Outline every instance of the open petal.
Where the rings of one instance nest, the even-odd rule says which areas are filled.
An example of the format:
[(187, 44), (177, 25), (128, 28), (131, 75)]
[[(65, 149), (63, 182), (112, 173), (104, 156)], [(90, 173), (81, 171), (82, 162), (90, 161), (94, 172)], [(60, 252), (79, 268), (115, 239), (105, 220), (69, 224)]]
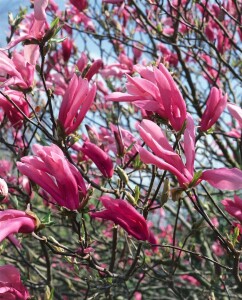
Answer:
[(232, 191), (242, 189), (242, 171), (236, 168), (231, 169), (225, 168), (219, 168), (221, 169), (210, 170), (204, 171), (200, 179), (206, 181), (211, 185), (216, 188), (223, 190), (227, 190)]

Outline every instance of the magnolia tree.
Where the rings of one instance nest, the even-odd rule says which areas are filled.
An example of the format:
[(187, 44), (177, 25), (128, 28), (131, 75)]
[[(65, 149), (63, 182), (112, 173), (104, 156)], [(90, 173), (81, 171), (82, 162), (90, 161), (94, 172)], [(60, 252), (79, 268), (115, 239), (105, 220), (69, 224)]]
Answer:
[(26, 3), (27, 8), (20, 8), (18, 15), (9, 14), (9, 32), (5, 45), (0, 51), (0, 140), (1, 144), (0, 179), (1, 208), (0, 215), (0, 299), (202, 299), (239, 299), (242, 295), (242, 210), (241, 75), (242, 8), (239, 0), (210, 1), (176, 0), (159, 1), (111, 0), (96, 1), (70, 0), (60, 6), (52, 0), (34, 0)]

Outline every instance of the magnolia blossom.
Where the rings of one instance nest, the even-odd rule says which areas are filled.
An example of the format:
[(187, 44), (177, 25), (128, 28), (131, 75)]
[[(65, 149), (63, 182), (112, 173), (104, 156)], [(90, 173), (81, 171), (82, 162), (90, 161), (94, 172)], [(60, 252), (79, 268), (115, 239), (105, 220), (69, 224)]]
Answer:
[(221, 201), (221, 202), (224, 206), (225, 210), (232, 216), (234, 217), (242, 223), (242, 198), (240, 198), (236, 195), (234, 195), (234, 201), (230, 199), (227, 199), (227, 198)]
[(43, 146), (35, 144), (32, 148), (34, 156), (26, 156), (21, 159), (21, 162), (17, 162), (17, 166), (19, 171), (41, 187), (48, 193), (49, 193), (58, 204), (71, 210), (75, 210), (81, 208), (84, 204), (85, 198), (87, 191), (83, 178), (75, 166), (68, 162), (60, 148), (55, 145), (47, 146)]
[(126, 85), (128, 93), (124, 93), (116, 92), (106, 97), (106, 100), (117, 101), (131, 102), (138, 107), (158, 114), (166, 120), (168, 120), (172, 127), (177, 131), (180, 131), (186, 119), (186, 107), (185, 102), (178, 88), (171, 75), (162, 63), (158, 68), (145, 67), (138, 65), (134, 66), (134, 70), (138, 72), (142, 77), (142, 78), (126, 76), (128, 82)]
[(139, 127), (139, 132), (142, 138), (153, 152), (154, 154), (143, 148), (141, 146), (139, 150), (141, 160), (145, 163), (155, 165), (159, 168), (170, 172), (175, 175), (181, 187), (185, 189), (191, 186), (197, 185), (199, 183), (204, 180), (214, 187), (223, 190), (236, 190), (242, 188), (242, 171), (236, 168), (231, 169), (223, 168), (212, 170), (205, 170), (196, 178), (196, 182), (193, 181), (195, 175), (194, 172), (195, 150), (195, 131), (194, 122), (191, 116), (188, 114), (187, 121), (187, 126), (184, 135), (184, 152), (186, 160), (185, 164), (179, 155), (174, 151), (160, 127), (152, 121), (146, 120), (142, 121)]
[(36, 219), (33, 217), (22, 211), (11, 209), (9, 209), (4, 211), (0, 211), (0, 242), (1, 242), (7, 237), (13, 234), (18, 233), (31, 233), (35, 230), (36, 224)]
[(45, 21), (46, 19), (46, 15), (45, 11), (48, 5), (49, 0), (34, 0), (34, 13), (35, 19), (41, 21)]
[(0, 178), (0, 201), (6, 198), (8, 194), (8, 187), (6, 181), (4, 179)]
[(0, 266), (0, 297), (1, 299), (10, 300), (26, 300), (30, 298), (29, 294), (27, 290), (21, 282), (20, 273), (18, 269), (11, 265), (3, 265), (5, 266)]
[(96, 59), (98, 60), (94, 60), (92, 64), (86, 74), (85, 77), (86, 79), (87, 77), (88, 81), (90, 81), (94, 75), (98, 73), (101, 68), (103, 68), (103, 61), (100, 59)]
[(200, 124), (200, 130), (202, 131), (206, 131), (212, 127), (218, 119), (222, 113), (226, 106), (227, 102), (227, 97), (226, 93), (223, 97), (221, 90), (215, 87), (214, 86), (211, 90), (211, 91), (206, 104), (206, 108), (202, 116), (202, 118)]
[(72, 39), (68, 38), (67, 38), (62, 42), (61, 46), (62, 44), (62, 50), (63, 58), (65, 62), (69, 62), (68, 61), (71, 55), (74, 48), (73, 45), (74, 47), (74, 41)]
[(33, 84), (35, 67), (27, 62), (22, 54), (19, 53), (15, 51), (13, 54), (13, 56), (11, 60), (3, 51), (0, 51), (0, 78), (1, 86), (13, 86), (11, 85), (17, 86), (23, 89), (27, 89), (31, 87), (32, 87)]
[(102, 174), (107, 178), (111, 178), (113, 175), (114, 170), (113, 168), (113, 164), (111, 158), (99, 147), (94, 144), (86, 141), (81, 149), (82, 152), (94, 162)]
[(237, 120), (238, 123), (241, 129), (242, 129), (242, 108), (237, 105), (232, 103), (228, 103), (227, 106), (227, 107), (229, 111), (229, 112), (234, 119)]
[(104, 196), (99, 199), (102, 203), (106, 209), (98, 212), (94, 212), (90, 213), (91, 217), (96, 217), (101, 218), (106, 220), (110, 220), (119, 225), (129, 234), (136, 238), (137, 240), (141, 240), (145, 241), (146, 240), (154, 244), (155, 239), (153, 235), (149, 230), (148, 225), (145, 219), (142, 215), (138, 213), (134, 207), (125, 200), (121, 199), (114, 199), (108, 196)]
[(18, 129), (22, 126), (24, 118), (23, 114), (27, 116), (29, 116), (29, 109), (28, 104), (24, 98), (24, 96), (21, 92), (13, 90), (6, 90), (4, 93), (10, 98), (23, 113), (22, 115), (22, 113), (7, 99), (2, 95), (0, 95), (0, 106), (3, 110), (6, 115), (14, 128)]
[(66, 135), (68, 135), (76, 131), (79, 126), (84, 118), (86, 114), (93, 102), (96, 94), (96, 87), (94, 84), (91, 88), (87, 79), (78, 78), (76, 74), (74, 74), (69, 84), (63, 97), (63, 101), (62, 101), (59, 113), (58, 119)]
[(87, 0), (70, 0), (70, 3), (74, 6), (79, 10), (82, 11), (87, 8), (88, 4)]

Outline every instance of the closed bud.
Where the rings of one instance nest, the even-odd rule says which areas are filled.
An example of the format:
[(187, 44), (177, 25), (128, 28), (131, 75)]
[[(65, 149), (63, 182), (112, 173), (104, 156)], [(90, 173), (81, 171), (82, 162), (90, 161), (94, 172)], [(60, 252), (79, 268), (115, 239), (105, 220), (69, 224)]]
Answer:
[(118, 166), (117, 165), (117, 169), (116, 169), (119, 176), (122, 181), (126, 184), (130, 181), (129, 180), (128, 176), (125, 171)]
[(124, 147), (123, 141), (122, 141), (120, 133), (116, 131), (114, 131), (114, 135), (117, 149), (117, 152), (119, 157), (123, 157), (124, 155), (125, 148)]
[(168, 200), (169, 197), (170, 185), (168, 177), (166, 180), (165, 178), (164, 185), (164, 186), (161, 197), (161, 206), (163, 206)]
[(136, 206), (137, 202), (136, 200), (129, 192), (125, 191), (126, 197), (128, 201), (131, 205)]

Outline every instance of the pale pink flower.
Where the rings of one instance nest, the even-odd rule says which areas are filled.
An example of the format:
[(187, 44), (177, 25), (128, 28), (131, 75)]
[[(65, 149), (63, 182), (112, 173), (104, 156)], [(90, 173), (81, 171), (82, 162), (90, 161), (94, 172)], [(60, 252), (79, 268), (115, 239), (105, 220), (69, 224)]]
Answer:
[(4, 200), (7, 196), (8, 194), (8, 186), (5, 180), (1, 178), (0, 179), (0, 201)]
[(17, 162), (17, 167), (19, 171), (41, 187), (52, 196), (56, 203), (71, 210), (76, 210), (80, 208), (84, 205), (87, 189), (84, 181), (81, 175), (75, 166), (68, 162), (60, 148), (55, 145), (47, 146), (43, 146), (35, 144), (32, 148), (34, 156), (26, 156), (21, 159), (21, 162)]
[(242, 111), (241, 107), (240, 107), (237, 105), (233, 103), (227, 103), (227, 107), (229, 111), (229, 112), (233, 118), (237, 121), (241, 129), (242, 129)]
[(58, 119), (66, 135), (70, 134), (77, 130), (82, 121), (93, 102), (96, 94), (96, 85), (90, 86), (87, 79), (78, 78), (76, 74), (74, 74), (69, 84), (63, 97), (63, 101), (62, 101), (59, 113)]
[(24, 300), (31, 299), (27, 290), (21, 282), (20, 273), (18, 269), (11, 265), (2, 265), (4, 266), (0, 266), (0, 297), (1, 299), (10, 300)]
[(46, 19), (46, 15), (45, 11), (48, 5), (49, 0), (34, 0), (34, 15), (36, 20), (41, 21), (45, 21)]

